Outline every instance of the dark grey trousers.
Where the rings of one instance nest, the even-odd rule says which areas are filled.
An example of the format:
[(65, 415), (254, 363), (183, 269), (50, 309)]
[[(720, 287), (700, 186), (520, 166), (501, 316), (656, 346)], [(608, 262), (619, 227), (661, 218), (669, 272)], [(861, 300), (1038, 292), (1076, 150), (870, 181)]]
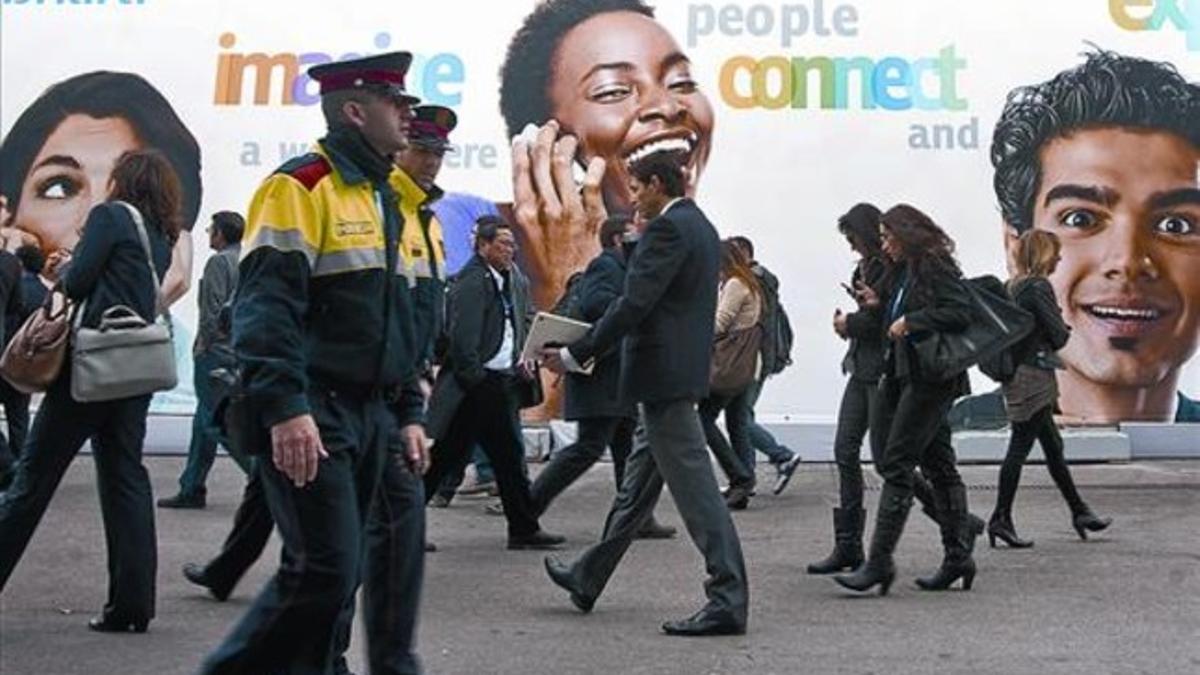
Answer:
[(746, 571), (739, 539), (730, 514), (721, 497), (713, 472), (695, 401), (681, 400), (663, 403), (647, 403), (640, 406), (639, 425), (632, 452), (627, 463), (624, 481), (609, 513), (601, 540), (586, 550), (571, 564), (570, 569), (583, 591), (592, 598), (598, 597), (638, 531), (651, 515), (665, 482), (677, 506), (690, 537), (704, 557), (708, 578), (704, 585), (709, 608), (725, 613), (742, 623), (746, 621), (749, 597)]

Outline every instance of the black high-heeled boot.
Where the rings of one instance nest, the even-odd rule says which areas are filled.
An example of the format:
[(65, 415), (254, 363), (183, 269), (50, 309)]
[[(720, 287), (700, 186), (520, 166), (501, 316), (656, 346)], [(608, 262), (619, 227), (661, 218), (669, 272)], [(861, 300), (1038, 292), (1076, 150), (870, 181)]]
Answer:
[(1020, 549), (1034, 547), (1033, 540), (1022, 539), (1016, 532), (1010, 516), (998, 512), (993, 514), (987, 526), (990, 548), (996, 548), (996, 539), (1000, 539), (1010, 548)]
[(848, 574), (837, 574), (833, 578), (841, 587), (860, 592), (866, 592), (879, 585), (881, 597), (887, 595), (894, 580), (896, 572), (893, 559), (893, 554), (904, 527), (911, 505), (911, 496), (901, 496), (897, 489), (885, 484), (881, 496), (876, 526), (873, 535), (867, 560), (853, 572)]
[[(931, 485), (918, 474), (917, 479), (914, 484), (915, 494), (916, 499), (921, 503), (923, 513), (941, 527), (943, 517), (939, 510), (938, 502)], [(969, 550), (973, 552), (977, 538), (984, 534), (986, 527), (986, 522), (980, 517), (968, 512), (966, 516), (970, 536), (967, 542)]]
[(935, 493), (938, 499), (939, 510), (943, 515), (941, 532), (944, 549), (943, 563), (932, 576), (917, 578), (916, 583), (919, 588), (930, 591), (946, 590), (961, 578), (963, 590), (971, 590), (977, 570), (971, 551), (974, 539), (968, 519), (967, 500), (965, 486), (957, 485)]
[(829, 574), (846, 570), (856, 570), (864, 561), (864, 554), (862, 544), (862, 531), (866, 512), (862, 509), (851, 510), (835, 508), (833, 512), (835, 535), (835, 546), (833, 552), (825, 559), (808, 565), (806, 569), (807, 573), (816, 575)]
[(1099, 517), (1087, 507), (1085, 506), (1074, 514), (1072, 520), (1074, 528), (1081, 539), (1086, 541), (1088, 532), (1098, 532), (1107, 529), (1113, 521), (1111, 517)]

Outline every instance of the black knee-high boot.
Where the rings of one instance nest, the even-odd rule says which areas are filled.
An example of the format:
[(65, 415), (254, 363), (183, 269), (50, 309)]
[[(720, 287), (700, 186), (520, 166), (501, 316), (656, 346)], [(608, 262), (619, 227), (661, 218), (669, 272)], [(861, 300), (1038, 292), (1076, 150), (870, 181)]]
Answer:
[(864, 562), (864, 554), (862, 544), (862, 536), (865, 514), (864, 509), (848, 509), (834, 508), (833, 513), (835, 536), (835, 546), (833, 551), (826, 559), (807, 565), (808, 574), (829, 574), (846, 570), (854, 570)]
[(942, 514), (941, 531), (944, 553), (944, 559), (938, 570), (932, 576), (919, 578), (915, 581), (919, 587), (925, 590), (945, 590), (961, 577), (963, 581), (963, 590), (970, 590), (976, 573), (976, 566), (972, 556), (973, 543), (975, 536), (968, 521), (967, 497), (965, 486), (958, 485), (947, 488), (935, 490), (939, 512)]
[(895, 569), (893, 554), (902, 533), (912, 502), (912, 497), (901, 490), (885, 483), (881, 495), (875, 530), (872, 537), (867, 560), (852, 573), (835, 575), (834, 580), (843, 587), (857, 591), (869, 591), (877, 584), (880, 588), (880, 596), (887, 595), (895, 577)]
[[(938, 500), (930, 483), (918, 473), (915, 477), (914, 486), (914, 495), (917, 501), (921, 503), (923, 513), (942, 528), (943, 520)], [(975, 540), (984, 533), (986, 526), (985, 521), (968, 511), (966, 515), (969, 535), (968, 544), (970, 551), (974, 550)]]

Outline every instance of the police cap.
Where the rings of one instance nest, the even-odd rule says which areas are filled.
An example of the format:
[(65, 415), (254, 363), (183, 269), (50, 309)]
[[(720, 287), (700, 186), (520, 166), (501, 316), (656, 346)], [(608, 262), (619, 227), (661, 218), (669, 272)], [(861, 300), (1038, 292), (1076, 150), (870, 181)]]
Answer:
[(453, 110), (444, 106), (432, 105), (423, 105), (413, 109), (413, 119), (410, 126), (409, 139), (414, 146), (437, 152), (444, 152), (449, 145), (448, 135), (457, 125), (457, 117)]
[(361, 89), (397, 99), (412, 104), (419, 102), (419, 98), (408, 93), (404, 86), (405, 77), (412, 60), (411, 52), (398, 51), (378, 55), (317, 65), (309, 69), (308, 75), (319, 83), (321, 95), (344, 90)]

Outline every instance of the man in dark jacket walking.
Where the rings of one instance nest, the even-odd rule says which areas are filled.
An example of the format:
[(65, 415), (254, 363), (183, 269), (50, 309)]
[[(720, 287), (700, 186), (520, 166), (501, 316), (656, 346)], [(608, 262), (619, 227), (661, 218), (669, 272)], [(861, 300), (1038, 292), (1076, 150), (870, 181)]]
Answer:
[(579, 368), (625, 341), (621, 375), (621, 395), (640, 403), (640, 426), (636, 445), (628, 461), (626, 478), (609, 514), (601, 540), (568, 564), (547, 557), (545, 566), (553, 582), (570, 592), (571, 601), (582, 611), (590, 611), (640, 527), (647, 521), (666, 481), (692, 540), (705, 557), (707, 604), (692, 617), (662, 624), (666, 634), (690, 636), (744, 634), (748, 615), (748, 586), (741, 546), (730, 515), (717, 486), (696, 406), (708, 393), (719, 268), (718, 237), (713, 225), (691, 199), (687, 198), (681, 161), (668, 153), (656, 153), (633, 164), (630, 185), (639, 213), (649, 222), (629, 266), (624, 291), (583, 339), (561, 350), (546, 350), (543, 354), (547, 367), (560, 372)]
[(431, 453), (431, 465), (425, 476), (426, 499), (433, 495), (448, 472), (461, 465), (477, 442), (490, 459), (496, 475), (505, 516), (508, 521), (508, 549), (542, 549), (558, 547), (566, 539), (541, 531), (530, 497), (529, 482), (523, 466), (524, 446), (518, 419), (519, 409), (536, 403), (538, 382), (533, 364), (522, 361), (520, 353), (528, 328), (530, 304), (527, 282), (514, 268), (515, 238), (508, 223), (494, 216), (483, 216), (476, 225), (475, 255), (451, 282), (448, 301), (448, 350), (430, 398), (426, 430), (437, 441)]
[[(627, 459), (632, 449), (636, 412), (635, 404), (621, 398), (619, 388), (621, 350), (618, 346), (597, 358), (591, 374), (571, 373), (566, 374), (564, 418), (578, 424), (578, 441), (558, 451), (532, 484), (531, 495), (535, 511), (542, 514), (554, 499), (596, 462), (607, 447), (611, 450), (617, 489), (621, 488)], [(637, 235), (631, 217), (617, 214), (608, 218), (600, 228), (602, 252), (590, 262), (579, 283), (578, 299), (573, 314), (584, 322), (598, 321), (621, 294), (626, 276), (626, 258), (622, 242)], [(669, 538), (674, 536), (675, 528), (659, 525), (652, 516), (638, 532), (638, 538)]]

